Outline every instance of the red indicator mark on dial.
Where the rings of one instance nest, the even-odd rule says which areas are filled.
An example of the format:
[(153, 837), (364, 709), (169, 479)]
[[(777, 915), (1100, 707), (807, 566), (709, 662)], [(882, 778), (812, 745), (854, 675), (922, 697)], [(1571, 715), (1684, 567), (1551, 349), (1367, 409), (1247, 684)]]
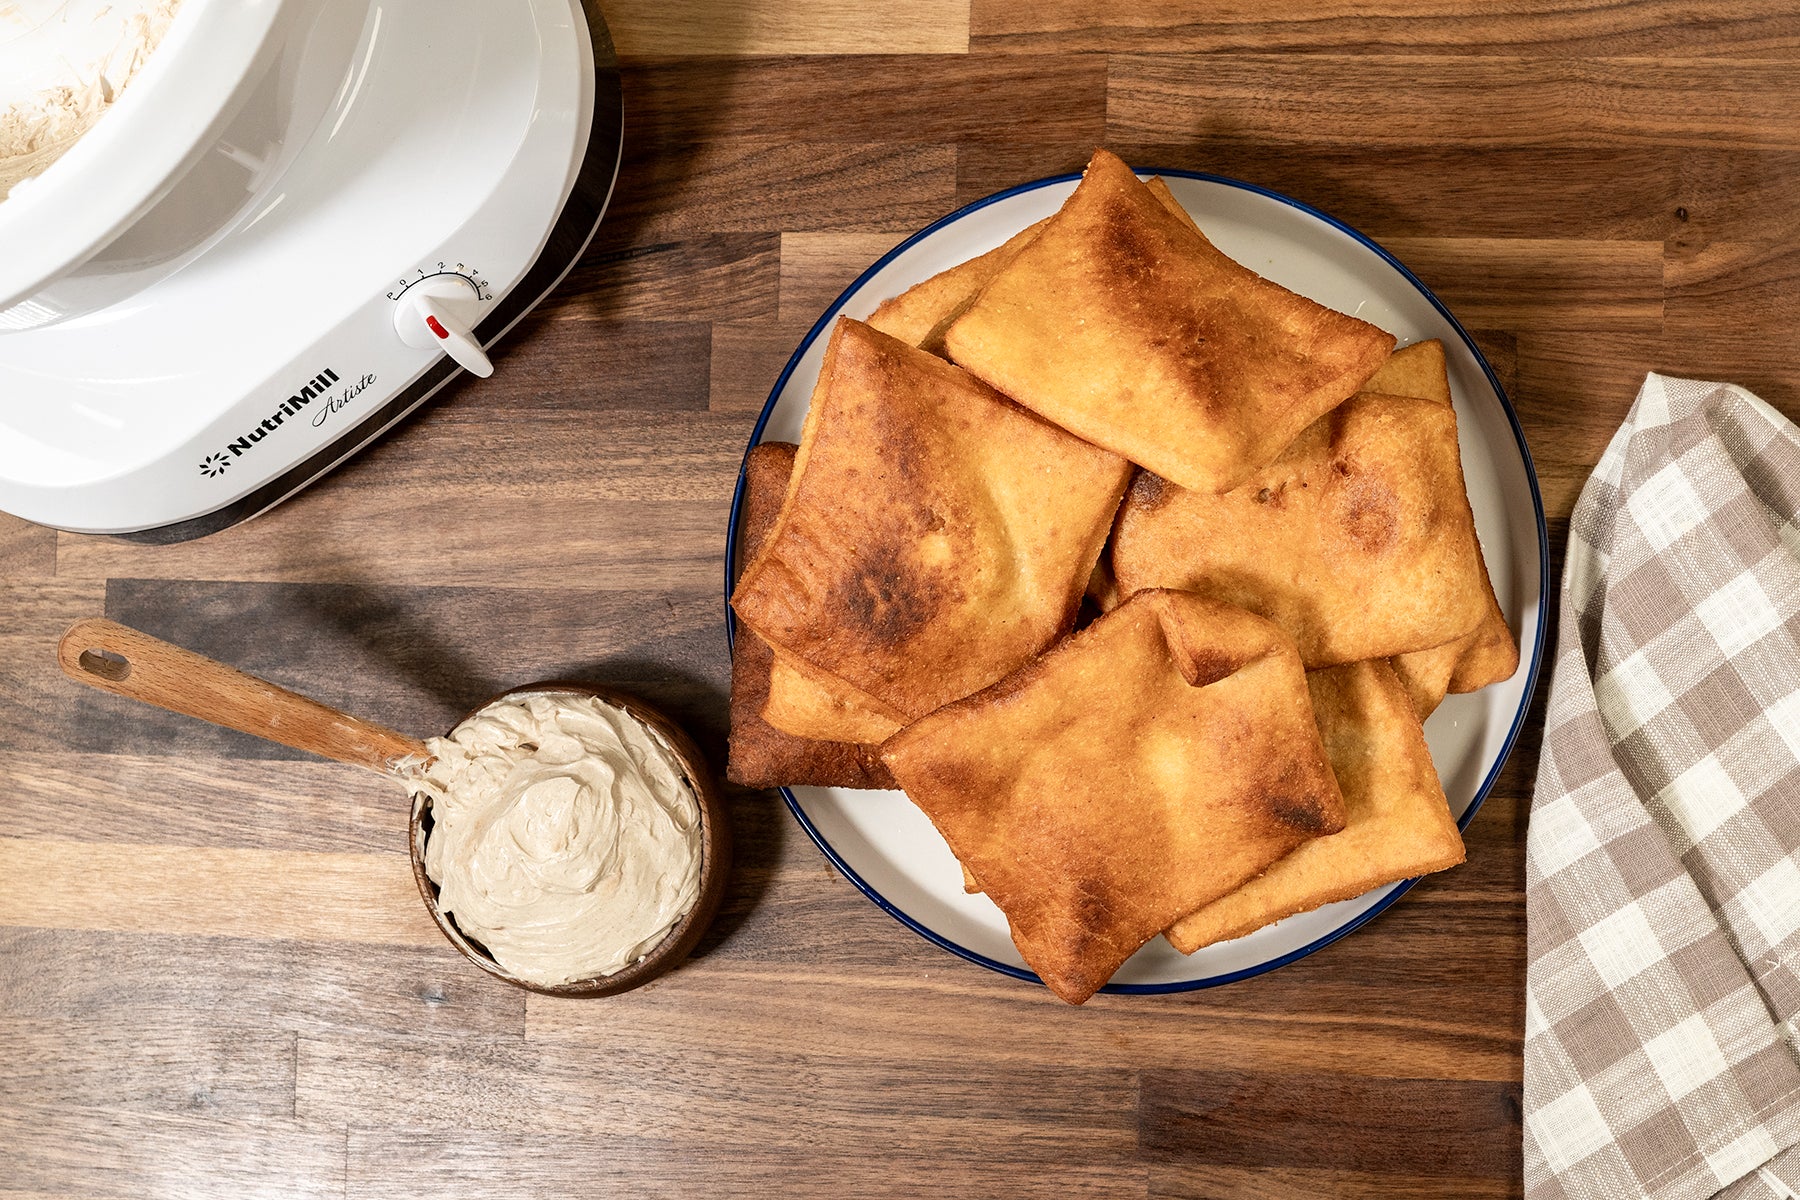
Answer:
[(448, 331), (442, 325), (435, 316), (427, 315), (424, 320), (431, 332), (440, 339), (448, 340), (449, 335)]

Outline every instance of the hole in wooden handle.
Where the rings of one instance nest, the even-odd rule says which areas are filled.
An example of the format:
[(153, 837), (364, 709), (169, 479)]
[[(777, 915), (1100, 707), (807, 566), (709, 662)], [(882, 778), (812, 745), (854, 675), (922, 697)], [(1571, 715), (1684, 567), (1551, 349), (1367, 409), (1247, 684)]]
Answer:
[(121, 655), (111, 651), (89, 649), (81, 652), (78, 658), (78, 664), (82, 670), (112, 682), (121, 682), (128, 678), (132, 669), (130, 660)]

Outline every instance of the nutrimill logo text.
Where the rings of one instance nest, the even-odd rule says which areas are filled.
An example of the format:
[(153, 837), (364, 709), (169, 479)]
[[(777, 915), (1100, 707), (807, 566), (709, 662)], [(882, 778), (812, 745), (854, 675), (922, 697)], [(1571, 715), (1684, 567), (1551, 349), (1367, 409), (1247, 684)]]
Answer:
[(325, 395), (340, 378), (331, 368), (326, 368), (282, 402), (280, 406), (257, 426), (227, 444), (224, 450), (207, 456), (199, 465), (201, 473), (211, 478), (222, 475), (234, 459), (241, 456), (281, 425), (285, 418), (295, 416), (315, 399)]

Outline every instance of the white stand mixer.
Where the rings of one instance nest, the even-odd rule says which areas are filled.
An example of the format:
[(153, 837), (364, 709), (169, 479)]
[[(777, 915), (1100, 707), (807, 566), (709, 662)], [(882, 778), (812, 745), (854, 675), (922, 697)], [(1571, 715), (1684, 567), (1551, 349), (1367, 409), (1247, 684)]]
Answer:
[(167, 543), (201, 536), (265, 511), (332, 469), (424, 402), (459, 370), (490, 374), (487, 348), (557, 284), (591, 240), (611, 193), (621, 151), (621, 88), (609, 36), (594, 0), (184, 0), (161, 45), (103, 118), (62, 157), (0, 204), (0, 510), (56, 528)]

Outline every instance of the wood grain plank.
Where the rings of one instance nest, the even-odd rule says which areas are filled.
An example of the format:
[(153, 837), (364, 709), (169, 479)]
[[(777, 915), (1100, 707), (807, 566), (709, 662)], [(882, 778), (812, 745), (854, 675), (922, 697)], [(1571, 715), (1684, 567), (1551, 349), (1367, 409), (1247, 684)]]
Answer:
[(260, 1200), (319, 1200), (345, 1196), (347, 1131), (313, 1126), (282, 1118), (245, 1119), (129, 1113), (100, 1109), (6, 1105), (0, 1107), (0, 1144), (7, 1148), (7, 1168), (0, 1183), (0, 1194), (95, 1197), (141, 1200), (146, 1197), (256, 1197)]
[(50, 1020), (21, 1018), (10, 1012), (0, 1024), (0, 1091), (8, 1106), (104, 1108), (111, 1110), (251, 1117), (292, 1116), (297, 1039), (295, 1033), (213, 1026), (147, 1026), (125, 1013)]
[[(405, 848), (404, 798), (360, 769), (318, 761), (270, 763), (241, 758), (228, 762), (169, 755), (89, 755), (76, 759), (66, 754), (21, 751), (0, 759), (0, 837), (57, 839), (78, 830), (81, 841), (190, 845), (342, 852), (390, 851)], [(141, 709), (119, 714), (120, 725), (131, 725)], [(202, 796), (218, 798), (216, 802), (194, 803)]]
[(711, 411), (756, 414), (760, 412), (781, 372), (812, 324), (808, 319), (801, 323), (722, 323), (714, 326), (709, 403)]
[(1142, 1132), (1145, 1151), (1162, 1158), (1221, 1166), (1318, 1168), (1411, 1176), (1436, 1175), (1508, 1178), (1521, 1173), (1521, 1113), (1518, 1083), (1449, 1081), (1433, 1078), (1372, 1078), (1313, 1073), (1291, 1075), (1207, 1070), (1146, 1069), (1141, 1075)]
[[(738, 416), (695, 412), (675, 420), (622, 421), (616, 412), (582, 408), (541, 410), (492, 408), (471, 392), (456, 394), (406, 432), (354, 460), (334, 476), (331, 492), (371, 490), (397, 500), (431, 491), (479, 521), (494, 497), (537, 501), (548, 519), (561, 503), (606, 502), (716, 501), (729, 497), (730, 447), (746, 440), (752, 423)], [(446, 460), (466, 463), (456, 472), (445, 472)]]
[(16, 580), (30, 578), (46, 578), (54, 574), (55, 558), (55, 532), (0, 512), (0, 580)]
[(1720, 241), (1670, 255), (1666, 266), (1667, 310), (1671, 320), (1691, 329), (1741, 329), (1751, 322), (1771, 322), (1781, 327), (1793, 327), (1800, 315), (1800, 251), (1787, 242), (1742, 242)]
[(632, 172), (632, 185), (616, 193), (607, 217), (638, 231), (638, 235), (658, 238), (722, 233), (738, 235), (806, 229), (910, 232), (950, 210), (955, 192), (955, 145), (899, 143), (849, 144), (788, 139), (724, 136), (690, 144), (648, 144), (630, 149), (624, 170)]
[(1681, 185), (1674, 226), (1665, 235), (1673, 249), (1696, 248), (1712, 241), (1765, 242), (1789, 241), (1800, 228), (1800, 199), (1791, 183), (1800, 170), (1800, 154), (1770, 152), (1735, 152), (1719, 150), (1687, 150), (1681, 154)]
[[(719, 64), (714, 61), (668, 61), (625, 70), (625, 89), (632, 99), (634, 137), (673, 144), (709, 139), (726, 130), (733, 137), (778, 137), (806, 142), (892, 142), (918, 144), (990, 139), (1037, 144), (1097, 143), (1105, 134), (1107, 70), (1103, 56), (956, 56), (869, 56), (857, 59), (782, 58)], [(1031, 122), (1019, 122), (1019, 113), (1031, 113)]]
[(447, 942), (413, 947), (386, 945), (373, 954), (365, 945), (140, 932), (0, 928), (0, 954), (8, 962), (31, 963), (31, 971), (9, 971), (0, 977), (0, 1008), (10, 1020), (102, 1020), (137, 1029), (181, 1032), (204, 1014), (204, 1027), (346, 1033), (378, 1038), (394, 1034), (433, 1037), (520, 1037), (524, 1030), (524, 991), (497, 983), (455, 952)]
[(1249, 0), (1228, 0), (1199, 7), (1177, 0), (1133, 0), (1100, 6), (1078, 0), (972, 0), (970, 44), (978, 50), (1076, 51), (1148, 51), (1215, 54), (1270, 51), (1415, 55), (1499, 55), (1692, 57), (1709, 56), (1791, 58), (1800, 48), (1800, 26), (1791, 7), (1776, 0), (1746, 0), (1708, 5), (1704, 20), (1696, 20), (1694, 7), (1674, 0), (1639, 0), (1602, 4), (1581, 0), (1540, 0), (1501, 7), (1425, 0), (1398, 0), (1375, 8), (1349, 0), (1316, 0), (1272, 6)]
[(1491, 1177), (1409, 1176), (1394, 1173), (1275, 1167), (1226, 1167), (1182, 1162), (1174, 1165), (1154, 1164), (1150, 1167), (1149, 1193), (1153, 1200), (1318, 1200), (1321, 1196), (1340, 1200), (1502, 1200), (1523, 1195), (1522, 1180)]
[(1551, 331), (1533, 331), (1520, 337), (1519, 383), (1510, 393), (1526, 431), (1547, 513), (1568, 517), (1592, 469), (1628, 411), (1646, 371), (1657, 367), (1661, 336), (1632, 333), (1605, 332), (1567, 336)]
[(932, 56), (880, 54), (852, 59), (800, 57), (730, 61), (673, 60), (633, 66), (625, 72), (624, 86), (631, 99), (632, 137), (648, 144), (686, 145), (719, 137), (792, 139), (797, 141), (920, 144), (992, 140), (1040, 144), (1097, 143), (1105, 133), (1106, 63), (1101, 55), (966, 55)]
[[(1453, 1014), (1354, 1013), (1342, 988), (1321, 989), (1311, 1007), (1243, 999), (1235, 1002), (1174, 1001), (1152, 1005), (1139, 996), (1097, 999), (1099, 1016), (1072, 1023), (1029, 986), (983, 979), (953, 962), (919, 968), (909, 979), (878, 971), (842, 972), (812, 966), (729, 968), (715, 960), (707, 962), (678, 990), (672, 979), (659, 992), (683, 992), (633, 1006), (635, 1027), (626, 1034), (605, 1030), (591, 1017), (559, 1011), (550, 1003), (529, 1002), (528, 1029), (563, 1043), (590, 1045), (609, 1055), (705, 1055), (707, 1035), (764, 1054), (778, 1053), (795, 1028), (807, 1029), (807, 1043), (824, 1053), (852, 1056), (879, 1037), (884, 1057), (954, 1055), (972, 1071), (983, 1075), (1022, 1063), (1047, 1063), (1073, 1075), (1102, 1067), (1125, 1069), (1147, 1063), (1205, 1061), (1240, 1070), (1414, 1071), (1457, 1078), (1517, 1075), (1518, 1039)], [(721, 992), (757, 996), (741, 1013), (717, 1014)], [(1371, 986), (1362, 992), (1364, 1003), (1383, 1003), (1386, 992)], [(785, 1036), (767, 1026), (776, 1017), (789, 1022)], [(904, 1010), (870, 1019), (868, 1010)], [(829, 992), (845, 993), (845, 1000), (818, 999)], [(1405, 986), (1404, 980), (1388, 978), (1387, 989)]]
[[(1305, 147), (1205, 138), (1187, 142), (1134, 142), (1113, 138), (1106, 145), (1140, 169), (1185, 169), (1243, 180), (1293, 196), (1378, 239), (1409, 236), (1597, 241), (1616, 240), (1660, 242), (1682, 228), (1678, 207), (1725, 222), (1726, 211), (1741, 211), (1707, 181), (1686, 181), (1686, 151), (1645, 147), (1608, 152), (1601, 162), (1589, 151), (1548, 147), (1459, 148), (1394, 146), (1372, 153), (1358, 144)], [(965, 147), (959, 155), (958, 201), (964, 203), (1040, 176), (1081, 169), (1084, 161), (1077, 152), (1062, 158), (1027, 145)], [(1730, 169), (1719, 168), (1728, 177), (1752, 173), (1747, 163), (1770, 156), (1744, 151)], [(1747, 214), (1732, 219), (1734, 228), (1754, 219)], [(1777, 201), (1771, 196), (1760, 212), (1765, 216)]]
[[(482, 1200), (525, 1196), (577, 1200), (602, 1191), (656, 1199), (721, 1195), (833, 1200), (852, 1194), (860, 1200), (915, 1200), (922, 1196), (988, 1196), (1123, 1200), (1145, 1196), (1146, 1174), (1142, 1164), (1035, 1148), (1019, 1152), (1000, 1141), (916, 1153), (887, 1145), (887, 1129), (875, 1115), (861, 1144), (847, 1148), (827, 1144), (792, 1150), (780, 1146), (747, 1153), (735, 1144), (716, 1145), (708, 1132), (676, 1131), (660, 1139), (573, 1137), (557, 1133), (492, 1134), (354, 1128), (350, 1131), (348, 1185), (353, 1196), (384, 1200), (439, 1194)], [(751, 1119), (778, 1120), (776, 1114), (751, 1114)]]
[[(1098, 1044), (1077, 1037), (1069, 1044), (1095, 1060), (1138, 1051), (1217, 1054), (1214, 1043), (1168, 1046), (1161, 1039), (1189, 1037), (1196, 1021), (1218, 1019), (1206, 1030), (1240, 1048), (1246, 1062), (1292, 1053), (1302, 1070), (1313, 1055), (1342, 1055), (1349, 1069), (1403, 1075), (1412, 1061), (1471, 1063), (1460, 1069), (1505, 1079), (1515, 1073), (1523, 994), (1512, 989), (1470, 987), (1498, 961), (1523, 961), (1522, 811), (1516, 794), (1493, 797), (1470, 828), (1470, 864), (1426, 881), (1358, 933), (1281, 970), (1221, 989), (1169, 998), (1097, 996), (1083, 1012), (1110, 1012), (1124, 1030), (1145, 1021), (1146, 1039)], [(902, 1016), (883, 1017), (880, 1026), (899, 1051), (915, 1035), (936, 1047), (947, 1035), (939, 1000), (1019, 1005), (980, 1019), (961, 1013), (974, 1054), (1013, 1043), (1047, 1054), (1035, 1037), (1045, 1016), (1063, 1011), (1040, 987), (995, 976), (910, 935), (848, 885), (800, 833), (779, 801), (744, 793), (732, 809), (738, 847), (722, 916), (694, 964), (647, 990), (616, 999), (616, 1009), (651, 1003), (666, 990), (707, 988), (717, 972), (779, 1012), (778, 995), (792, 988), (816, 1009), (814, 994), (881, 995), (876, 1012), (922, 1006), (927, 1010), (911, 1034)], [(533, 1026), (574, 1037), (590, 1036), (580, 1005), (563, 1012), (542, 1005), (532, 1010)], [(842, 1011), (840, 1033), (831, 1019), (824, 1026), (850, 1044), (868, 1036), (871, 1004), (850, 1002)], [(697, 1029), (711, 1028), (720, 1015), (709, 1007), (685, 1019)], [(811, 1027), (821, 1019), (811, 1007), (792, 1018)], [(669, 1004), (687, 1003), (670, 991)]]
[(1388, 238), (1383, 245), (1426, 283), (1464, 324), (1513, 331), (1660, 330), (1664, 313), (1662, 249), (1659, 243), (1550, 239), (1410, 238)]
[(1290, 56), (1248, 53), (1221, 57), (1187, 57), (1171, 54), (1125, 54), (1112, 57), (1109, 76), (1108, 139), (1126, 142), (1247, 141), (1278, 145), (1439, 146), (1676, 147), (1706, 149), (1793, 150), (1800, 142), (1791, 114), (1800, 98), (1800, 80), (1786, 63), (1741, 60), (1559, 59), (1488, 56)]
[[(1457, 889), (1465, 878), (1506, 891), (1508, 884), (1517, 884), (1522, 892), (1524, 853), (1522, 835), (1529, 813), (1537, 763), (1538, 745), (1536, 739), (1526, 740), (1524, 729), (1491, 793), (1463, 835), (1466, 845), (1475, 852), (1456, 874), (1440, 874), (1427, 881), (1435, 885), (1427, 894)], [(1539, 687), (1532, 700), (1533, 709), (1544, 701), (1548, 687)]]
[[(773, 319), (776, 310), (780, 242), (774, 233), (691, 235), (679, 238), (642, 229), (610, 212), (592, 245), (566, 281), (555, 311), (559, 317), (583, 316), (596, 320), (650, 320), (695, 321)], [(626, 194), (635, 181), (621, 184), (616, 196)]]
[[(728, 483), (718, 483), (726, 498), (701, 502), (572, 499), (561, 502), (493, 493), (461, 497), (340, 485), (334, 481), (311, 489), (260, 518), (197, 541), (171, 546), (146, 546), (64, 534), (58, 538), (58, 571), (72, 586), (94, 584), (109, 576), (311, 582), (530, 589), (660, 590), (711, 591), (720, 584), (718, 563), (706, 560), (704, 547), (720, 547), (729, 511)], [(365, 454), (345, 472), (379, 471), (379, 458)], [(430, 541), (396, 532), (371, 538), (369, 530), (430, 531)], [(445, 520), (446, 512), (468, 513), (467, 520)]]
[(0, 710), (7, 722), (6, 745), (14, 751), (53, 750), (78, 744), (80, 729), (76, 719), (85, 689), (64, 678), (55, 662), (55, 645), (67, 628), (79, 619), (102, 614), (105, 588), (97, 581), (0, 581), (0, 704)]
[(705, 410), (711, 352), (711, 324), (704, 322), (664, 322), (588, 318), (573, 297), (567, 303), (551, 302), (539, 307), (491, 352), (497, 371), (506, 372), (509, 387), (467, 385), (455, 391), (456, 401), (434, 405), (433, 417), (454, 423), (506, 420), (548, 412), (608, 413), (608, 429), (617, 429), (615, 413), (639, 410), (672, 412)]
[(869, 266), (903, 239), (887, 233), (855, 234), (826, 232), (783, 234), (781, 245), (781, 288), (778, 315), (782, 325), (808, 327)]
[[(703, 593), (611, 592), (580, 589), (408, 588), (391, 585), (242, 583), (117, 578), (108, 588), (107, 612), (112, 618), (351, 712), (378, 715), (392, 726), (419, 736), (439, 735), (498, 692), (550, 678), (610, 683), (663, 707), (715, 753), (722, 746), (728, 669), (717, 575)], [(80, 689), (82, 745), (96, 753), (217, 759), (213, 776), (219, 788), (231, 788), (230, 764), (242, 759), (293, 758), (314, 762), (301, 752), (87, 689)], [(341, 777), (360, 805), (387, 814), (388, 828), (399, 836), (407, 803), (398, 788), (370, 772)]]
[(0, 838), (0, 924), (13, 926), (408, 945), (437, 945), (442, 936), (423, 908), (406, 854), (328, 854), (314, 852), (108, 844), (38, 839)]
[(801, 1044), (775, 1056), (721, 1047), (707, 1056), (614, 1055), (579, 1044), (391, 1041), (380, 1047), (342, 1038), (304, 1036), (299, 1045), (296, 1116), (318, 1123), (455, 1131), (506, 1130), (525, 1135), (552, 1127), (567, 1136), (656, 1139), (678, 1128), (704, 1128), (713, 1150), (728, 1148), (847, 1153), (866, 1143), (872, 1119), (881, 1121), (884, 1151), (911, 1156), (954, 1152), (959, 1145), (1004, 1143), (1018, 1152), (1053, 1151), (1072, 1157), (1124, 1159), (1136, 1148), (1135, 1078), (1130, 1071), (1101, 1069), (1085, 1072), (1077, 1088), (1057, 1068), (1020, 1063), (976, 1077), (955, 1059), (934, 1058), (908, 1063), (812, 1054)]
[(1594, 465), (1627, 414), (1647, 371), (1687, 378), (1732, 382), (1745, 386), (1793, 419), (1800, 418), (1800, 364), (1779, 339), (1770, 337), (1759, 322), (1740, 312), (1743, 323), (1733, 326), (1702, 304), (1692, 302), (1673, 308), (1662, 335), (1625, 332), (1603, 332), (1564, 336), (1545, 330), (1520, 336), (1519, 381), (1511, 393), (1526, 429), (1548, 512), (1567, 518)]
[[(1714, 380), (1746, 386), (1790, 419), (1800, 419), (1800, 361), (1761, 321), (1730, 327), (1702, 307), (1670, 316), (1661, 337), (1615, 333), (1575, 336), (1529, 335), (1521, 339), (1521, 390), (1538, 390), (1548, 398), (1533, 431), (1536, 445), (1541, 440), (1574, 469), (1591, 468), (1628, 411), (1648, 370), (1695, 380)], [(1554, 401), (1585, 406), (1589, 412), (1566, 411)]]
[(969, 34), (969, 0), (920, 0), (900, 6), (868, 0), (833, 0), (797, 5), (777, 0), (739, 0), (726, 6), (701, 0), (615, 0), (607, 6), (606, 19), (620, 57), (625, 61), (662, 56), (713, 56), (789, 54), (955, 53), (967, 50)]

